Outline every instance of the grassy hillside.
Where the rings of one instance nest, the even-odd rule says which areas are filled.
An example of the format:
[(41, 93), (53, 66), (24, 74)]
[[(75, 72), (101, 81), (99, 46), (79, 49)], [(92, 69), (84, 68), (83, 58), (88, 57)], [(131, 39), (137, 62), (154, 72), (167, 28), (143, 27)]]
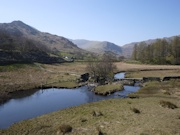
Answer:
[(0, 37), (1, 35), (0, 44), (1, 50), (13, 50), (11, 51), (17, 50), (21, 52), (24, 51), (29, 52), (33, 50), (34, 50), (39, 53), (40, 52), (45, 52), (48, 54), (54, 54), (60, 56), (62, 55), (58, 55), (64, 53), (73, 55), (75, 58), (82, 59), (82, 57), (87, 56), (92, 54), (88, 52), (77, 47), (77, 46), (67, 39), (61, 36), (54, 35), (47, 33), (38, 31), (38, 30), (20, 21), (15, 21), (11, 23), (1, 23), (0, 26)]
[(55, 63), (64, 62), (64, 60), (62, 58), (58, 57), (52, 57), (49, 55), (51, 52), (49, 48), (45, 46), (41, 43), (31, 39), (29, 39), (25, 37), (14, 35), (14, 36), (9, 34), (7, 31), (0, 31), (0, 65), (10, 64), (15, 63), (31, 63), (35, 62), (46, 63)]

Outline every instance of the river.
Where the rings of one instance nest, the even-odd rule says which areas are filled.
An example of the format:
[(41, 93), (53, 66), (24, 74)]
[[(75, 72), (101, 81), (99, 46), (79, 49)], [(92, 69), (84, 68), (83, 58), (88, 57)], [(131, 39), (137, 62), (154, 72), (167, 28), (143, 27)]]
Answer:
[[(91, 91), (89, 91), (87, 86), (83, 86), (79, 88), (71, 89), (60, 89), (52, 88), (43, 90), (33, 91), (31, 95), (25, 95), (24, 92), (22, 97), (22, 95), (13, 99), (12, 99), (5, 103), (1, 105), (0, 106), (0, 129), (4, 129), (9, 127), (10, 126), (14, 123), (24, 120), (32, 118), (45, 114), (55, 111), (64, 109), (70, 107), (76, 106), (87, 103), (94, 102), (101, 100), (104, 100), (114, 98), (123, 98), (127, 96), (130, 93), (137, 91), (140, 87), (138, 86), (126, 86), (125, 84), (123, 91), (115, 92), (115, 93), (108, 96), (102, 96), (96, 95)], [(119, 73), (115, 75), (115, 78), (124, 78), (124, 73)]]

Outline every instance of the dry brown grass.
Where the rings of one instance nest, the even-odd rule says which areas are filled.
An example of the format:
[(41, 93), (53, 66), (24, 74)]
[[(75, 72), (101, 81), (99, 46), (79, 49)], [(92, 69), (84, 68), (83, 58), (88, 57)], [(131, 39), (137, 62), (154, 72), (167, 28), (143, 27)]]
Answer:
[(64, 63), (60, 64), (48, 65), (47, 64), (43, 65), (44, 68), (49, 70), (61, 73), (77, 74), (81, 74), (85, 72), (86, 72), (86, 63), (80, 62), (76, 62), (74, 63)]
[[(6, 97), (10, 91), (11, 92), (21, 90), (26, 90), (35, 88), (39, 86), (44, 83), (45, 83), (49, 76), (46, 72), (44, 72), (37, 68), (31, 65), (27, 65), (22, 68), (16, 69), (16, 70), (0, 72), (0, 95), (4, 97)], [(2, 99), (2, 97), (0, 100), (1, 103)]]
[[(53, 84), (58, 87), (73, 87), (78, 86), (80, 85), (76, 83), (78, 78), (81, 77), (79, 76), (81, 75), (68, 73), (68, 70), (73, 71), (73, 67), (71, 63), (67, 63), (69, 64), (65, 64), (59, 65), (61, 64), (55, 65), (45, 65), (37, 66), (37, 64), (35, 65), (29, 65), (17, 66), (21, 68), (17, 68), (13, 66), (6, 66), (0, 67), (1, 68), (0, 77), (0, 102), (8, 98), (10, 98), (10, 94), (9, 96), (8, 93), (20, 90), (27, 90), (32, 89), (43, 86), (44, 85), (53, 86)], [(77, 65), (79, 64), (73, 64), (76, 65), (74, 68), (79, 67), (76, 69), (81, 70), (81, 68)], [(10, 67), (12, 67), (10, 69), (6, 69)], [(81, 74), (81, 72), (77, 72), (77, 73)]]
[[(72, 74), (74, 73), (79, 74), (77, 73), (81, 74), (86, 72), (86, 68), (87, 62), (77, 62), (73, 63), (65, 63), (61, 64), (47, 65), (43, 65), (43, 67), (50, 70), (55, 71), (66, 73), (72, 73)], [(120, 71), (134, 71), (145, 70), (149, 70), (166, 69), (179, 69), (180, 71), (180, 66), (166, 65), (151, 65), (135, 64), (130, 64), (122, 62), (118, 62), (114, 64), (117, 66), (117, 70)]]
[(134, 71), (147, 70), (151, 70), (166, 69), (174, 69), (172, 70), (176, 69), (180, 70), (180, 66), (170, 65), (152, 65), (138, 64), (132, 64), (120, 62), (116, 63), (115, 63), (118, 69), (118, 71)]
[(180, 76), (180, 69), (178, 70), (157, 70), (153, 71), (155, 70), (151, 71), (143, 71), (129, 72), (126, 73), (126, 77), (129, 78), (135, 78), (150, 77), (160, 77), (161, 79), (166, 76)]

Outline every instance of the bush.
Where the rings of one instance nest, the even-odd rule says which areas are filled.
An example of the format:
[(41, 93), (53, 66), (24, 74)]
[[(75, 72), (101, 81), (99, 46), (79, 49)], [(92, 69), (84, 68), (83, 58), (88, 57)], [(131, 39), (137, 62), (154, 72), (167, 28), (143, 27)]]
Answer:
[(174, 104), (168, 101), (160, 101), (160, 105), (165, 108), (174, 109), (178, 107)]

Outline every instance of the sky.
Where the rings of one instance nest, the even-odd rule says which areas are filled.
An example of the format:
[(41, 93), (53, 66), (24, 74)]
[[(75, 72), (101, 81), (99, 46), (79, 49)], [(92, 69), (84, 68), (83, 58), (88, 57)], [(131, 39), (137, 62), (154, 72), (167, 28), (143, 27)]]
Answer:
[(39, 31), (46, 32), (57, 35), (72, 39), (82, 39), (102, 41), (107, 41), (112, 42), (120, 46), (128, 43), (141, 41), (146, 40), (173, 36), (180, 35), (180, 0), (0, 0), (0, 23), (9, 23), (16, 20), (19, 20), (39, 30)]

